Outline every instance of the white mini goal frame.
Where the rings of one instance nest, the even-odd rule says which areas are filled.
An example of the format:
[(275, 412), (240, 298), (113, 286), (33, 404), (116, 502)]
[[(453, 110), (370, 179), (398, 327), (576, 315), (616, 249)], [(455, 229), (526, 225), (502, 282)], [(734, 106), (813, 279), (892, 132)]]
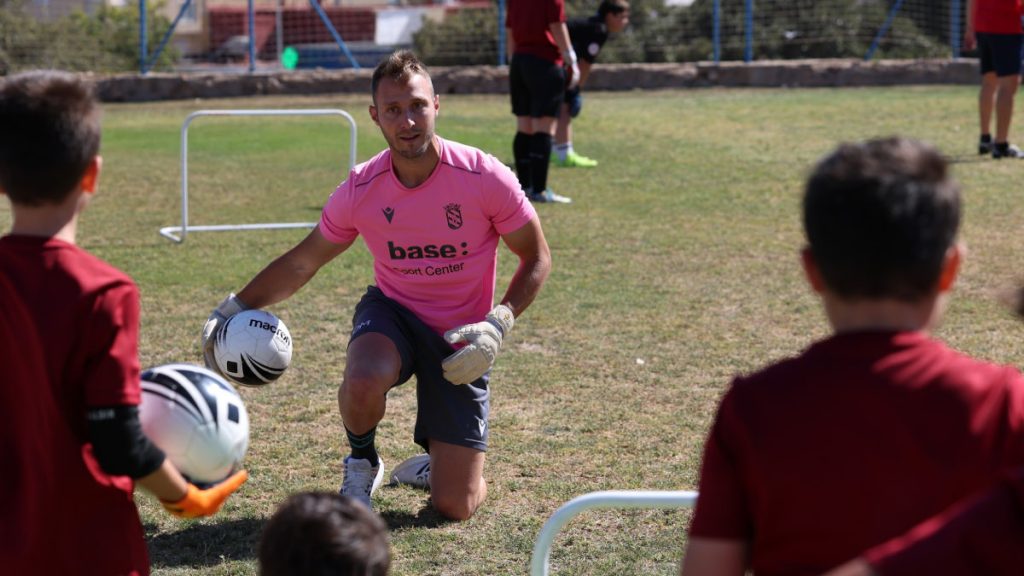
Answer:
[(694, 505), (698, 496), (697, 491), (635, 491), (613, 490), (588, 493), (571, 500), (555, 511), (542, 527), (534, 546), (531, 561), (531, 576), (547, 576), (549, 572), (549, 558), (551, 546), (557, 533), (572, 519), (583, 511), (592, 509), (627, 508), (688, 508)]
[(161, 235), (177, 243), (182, 243), (189, 232), (271, 229), (312, 228), (316, 223), (294, 222), (290, 223), (274, 222), (247, 224), (189, 225), (188, 204), (188, 132), (190, 124), (197, 118), (207, 116), (339, 116), (347, 121), (350, 135), (349, 144), (349, 172), (356, 166), (357, 131), (356, 124), (350, 113), (340, 109), (228, 109), (226, 110), (200, 110), (189, 114), (182, 125), (180, 143), (181, 203), (181, 225), (164, 227), (159, 230)]

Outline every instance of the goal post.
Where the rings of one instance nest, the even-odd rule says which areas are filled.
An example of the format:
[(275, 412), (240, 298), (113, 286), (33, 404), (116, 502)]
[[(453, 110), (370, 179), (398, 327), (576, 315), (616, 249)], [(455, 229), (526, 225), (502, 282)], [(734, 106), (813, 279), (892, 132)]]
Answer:
[(564, 504), (552, 514), (542, 527), (536, 539), (531, 558), (531, 576), (547, 576), (549, 572), (549, 557), (552, 544), (557, 533), (571, 520), (583, 511), (592, 509), (679, 508), (689, 508), (695, 505), (698, 495), (697, 491), (656, 491), (611, 490), (588, 493), (575, 498)]
[(347, 122), (349, 134), (349, 172), (356, 166), (357, 130), (355, 121), (349, 113), (340, 109), (227, 109), (225, 110), (199, 110), (188, 115), (182, 125), (180, 141), (181, 214), (181, 226), (169, 226), (161, 228), (159, 234), (176, 243), (182, 243), (189, 232), (308, 228), (316, 226), (316, 222), (272, 222), (244, 224), (189, 225), (188, 179), (188, 133), (191, 123), (198, 118), (208, 116), (250, 117), (255, 116), (339, 116)]

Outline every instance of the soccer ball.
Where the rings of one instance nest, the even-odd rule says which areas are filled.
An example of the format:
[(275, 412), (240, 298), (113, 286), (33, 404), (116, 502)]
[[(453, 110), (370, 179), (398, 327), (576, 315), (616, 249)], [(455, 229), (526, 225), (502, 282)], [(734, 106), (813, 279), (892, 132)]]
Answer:
[(214, 357), (218, 368), (226, 377), (239, 384), (250, 386), (259, 386), (267, 384), (279, 378), (289, 366), (292, 354), (292, 340), (286, 325), (278, 318), (269, 312), (262, 310), (247, 310), (231, 316), (217, 334), (214, 343)]
[(217, 374), (205, 368), (187, 364), (168, 364), (145, 370), (141, 376), (142, 401), (140, 407), (140, 419), (145, 435), (163, 451), (174, 465), (195, 484), (215, 483), (224, 479), (238, 468), (247, 450), (249, 437), (249, 419), (243, 402), (236, 390)]

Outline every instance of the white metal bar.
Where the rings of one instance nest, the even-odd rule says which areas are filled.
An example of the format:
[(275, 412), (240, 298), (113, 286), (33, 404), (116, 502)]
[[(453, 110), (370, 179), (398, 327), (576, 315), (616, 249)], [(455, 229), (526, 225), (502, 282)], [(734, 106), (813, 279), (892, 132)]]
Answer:
[(574, 498), (555, 511), (542, 527), (534, 546), (531, 561), (531, 576), (548, 576), (550, 549), (556, 535), (568, 522), (581, 512), (591, 509), (630, 508), (688, 508), (695, 504), (698, 494), (694, 491), (633, 491), (618, 490), (593, 492)]
[(191, 124), (196, 118), (208, 116), (339, 116), (348, 122), (349, 130), (349, 172), (356, 166), (357, 129), (355, 121), (349, 113), (340, 109), (228, 109), (224, 110), (199, 110), (188, 115), (183, 123), (181, 130), (180, 155), (181, 189), (181, 225), (160, 228), (161, 235), (177, 243), (184, 242), (188, 232), (267, 229), (304, 228), (313, 228), (317, 223), (281, 223), (235, 224), (190, 226), (188, 220), (188, 131)]

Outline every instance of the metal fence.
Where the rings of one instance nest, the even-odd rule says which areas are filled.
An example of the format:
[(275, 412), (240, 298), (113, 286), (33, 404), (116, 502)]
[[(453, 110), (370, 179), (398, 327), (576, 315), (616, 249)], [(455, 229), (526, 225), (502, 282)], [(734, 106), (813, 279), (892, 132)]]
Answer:
[[(412, 0), (317, 0), (157, 0), (21, 0), (0, 0), (0, 72), (42, 67), (97, 71), (210, 70), (249, 71), (370, 66), (395, 47), (412, 47), (431, 65), (503, 64), (504, 30), (501, 17), (505, 0)], [(632, 0), (630, 27), (609, 41), (601, 55), (602, 62), (668, 62), (824, 58), (959, 58), (966, 2), (962, 0), (757, 0)], [(594, 14), (598, 0), (568, 0), (570, 18)]]

